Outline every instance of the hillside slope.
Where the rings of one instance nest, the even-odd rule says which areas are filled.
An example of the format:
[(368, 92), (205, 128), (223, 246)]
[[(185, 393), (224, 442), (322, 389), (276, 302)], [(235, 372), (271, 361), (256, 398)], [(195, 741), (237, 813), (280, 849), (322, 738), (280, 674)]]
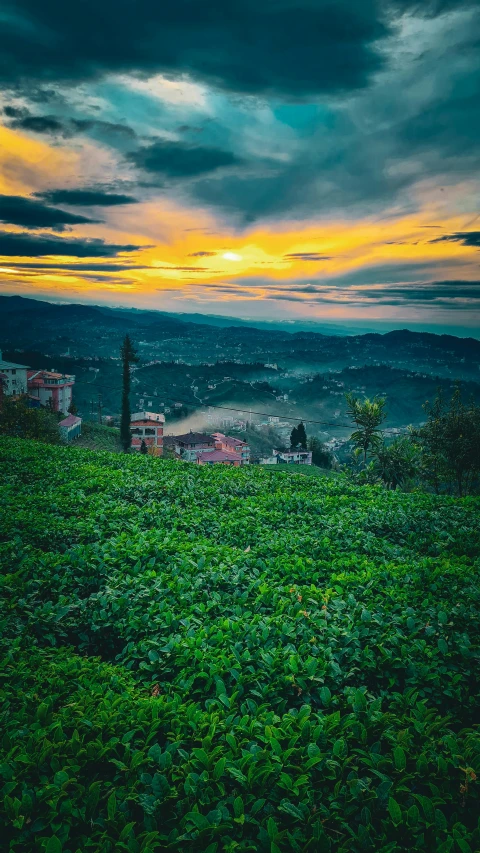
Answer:
[(479, 698), (480, 500), (385, 492), (375, 487), (357, 488), (343, 479), (309, 478), (257, 469), (229, 470), (3, 439), (0, 444), (1, 519), (0, 523), (2, 684), (0, 832), (7, 849), (20, 853), (128, 850), (133, 853), (167, 849), (176, 853), (327, 851), (349, 853), (365, 851), (474, 851), (479, 848), (480, 776)]

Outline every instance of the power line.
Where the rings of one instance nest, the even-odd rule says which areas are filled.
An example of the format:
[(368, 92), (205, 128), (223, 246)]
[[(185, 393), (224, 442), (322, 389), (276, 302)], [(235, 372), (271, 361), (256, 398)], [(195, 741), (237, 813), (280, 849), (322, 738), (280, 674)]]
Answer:
[[(248, 409), (248, 413), (268, 417), (281, 417), (285, 420), (300, 422), (318, 425), (328, 426), (334, 428), (343, 428), (352, 429), (352, 424), (325, 422), (301, 417), (289, 416), (281, 414), (279, 415), (265, 412), (261, 412)], [(215, 409), (233, 411), (245, 415), (247, 410), (233, 407), (214, 405), (204, 401), (203, 406)], [(116, 391), (120, 392), (122, 388), (111, 388), (110, 386), (96, 383), (98, 387), (112, 391)], [(192, 403), (177, 398), (177, 402), (181, 402), (184, 406), (192, 406)]]

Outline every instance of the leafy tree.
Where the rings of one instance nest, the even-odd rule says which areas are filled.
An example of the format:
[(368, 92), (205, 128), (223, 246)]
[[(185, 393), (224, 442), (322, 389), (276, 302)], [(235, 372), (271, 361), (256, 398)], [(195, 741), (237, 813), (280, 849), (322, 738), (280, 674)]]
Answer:
[(131, 414), (129, 397), (131, 385), (131, 365), (138, 362), (137, 353), (128, 334), (125, 337), (121, 347), (122, 369), (122, 399), (121, 416), (120, 433), (123, 449), (125, 453), (129, 452), (131, 444), (131, 433), (130, 428)]
[(378, 446), (374, 453), (373, 469), (390, 490), (404, 485), (418, 473), (419, 467), (419, 458), (418, 449), (409, 438), (402, 437), (389, 444), (384, 443)]
[(60, 437), (57, 417), (48, 408), (29, 408), (27, 397), (15, 398), (4, 396), (0, 411), (0, 435), (11, 436), (28, 439), (34, 439), (48, 443), (59, 443)]
[(427, 402), (424, 407), (427, 414), (427, 422), (414, 434), (421, 448), (423, 476), (438, 494), (443, 489), (456, 492), (460, 496), (469, 495), (478, 483), (480, 472), (480, 407), (471, 401), (466, 405), (462, 400), (460, 389), (458, 387), (447, 405), (440, 392), (432, 405)]
[(146, 444), (144, 440), (142, 439), (141, 445), (140, 448), (140, 453), (145, 455), (148, 454), (148, 449)]
[(377, 449), (381, 443), (382, 437), (380, 426), (386, 418), (386, 413), (384, 410), (386, 402), (385, 398), (374, 398), (372, 401), (367, 398), (362, 401), (350, 393), (345, 394), (348, 406), (347, 413), (353, 421), (358, 429), (350, 436), (356, 448), (362, 449), (363, 457), (363, 463), (365, 467), (367, 463), (367, 455), (369, 451)]
[(332, 468), (333, 459), (331, 454), (320, 440), (315, 437), (310, 437), (307, 444), (308, 450), (312, 452), (312, 463), (318, 467), (327, 468)]
[(77, 407), (73, 401), (73, 399), (68, 408), (68, 413), (74, 415), (75, 417), (78, 413), (78, 411)]

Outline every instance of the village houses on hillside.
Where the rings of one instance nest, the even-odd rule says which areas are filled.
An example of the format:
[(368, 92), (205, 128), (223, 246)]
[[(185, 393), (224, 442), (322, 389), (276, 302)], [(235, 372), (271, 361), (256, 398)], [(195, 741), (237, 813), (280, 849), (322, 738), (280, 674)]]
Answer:
[(40, 370), (33, 370), (28, 366), (11, 362), (4, 360), (0, 351), (0, 372), (5, 377), (3, 381), (3, 393), (7, 396), (15, 396), (26, 395), (33, 404), (48, 406), (54, 411), (63, 413), (67, 415), (72, 402), (72, 390), (75, 383), (75, 376), (58, 373), (54, 371)]
[(240, 439), (228, 436), (218, 432), (211, 434), (192, 432), (178, 436), (164, 436), (164, 446), (171, 449), (176, 458), (202, 465), (209, 464), (221, 464), (239, 467), (250, 463), (250, 448), (248, 444)]

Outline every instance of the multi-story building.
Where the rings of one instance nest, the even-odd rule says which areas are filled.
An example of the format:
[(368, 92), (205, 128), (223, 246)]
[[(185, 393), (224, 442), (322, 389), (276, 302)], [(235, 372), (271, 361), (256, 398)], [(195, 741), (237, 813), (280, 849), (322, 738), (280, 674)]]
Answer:
[(75, 380), (75, 376), (58, 373), (53, 371), (39, 370), (33, 370), (29, 369), (27, 372), (27, 383), (29, 396), (39, 400), (40, 404), (44, 406), (49, 406), (55, 411), (67, 414), (72, 402), (72, 391)]
[(173, 445), (176, 457), (186, 461), (197, 462), (197, 452), (213, 452), (215, 449), (215, 439), (210, 435), (195, 432), (191, 432), (178, 436), (168, 437), (168, 443)]
[(289, 451), (280, 451), (273, 448), (271, 456), (260, 458), (260, 464), (287, 464), (308, 465), (312, 465), (312, 452), (305, 450), (296, 448)]
[(312, 465), (312, 453), (313, 452), (297, 448), (286, 451), (273, 450), (273, 456), (277, 456), (277, 463), (297, 464)]
[(163, 414), (156, 413), (149, 411), (143, 411), (132, 414), (130, 428), (132, 439), (131, 446), (133, 450), (140, 451), (143, 442), (147, 447), (149, 454), (157, 456), (161, 456), (163, 452), (163, 427), (165, 419)]
[(3, 360), (2, 354), (0, 351), (0, 372), (4, 375), (3, 386), (3, 393), (6, 395), (19, 395), (27, 393), (27, 375), (28, 367), (26, 366)]
[(240, 456), (242, 466), (250, 463), (250, 446), (244, 441), (236, 437), (227, 436), (221, 433), (217, 432), (212, 434), (212, 436), (215, 440), (215, 446), (217, 450), (238, 454)]

